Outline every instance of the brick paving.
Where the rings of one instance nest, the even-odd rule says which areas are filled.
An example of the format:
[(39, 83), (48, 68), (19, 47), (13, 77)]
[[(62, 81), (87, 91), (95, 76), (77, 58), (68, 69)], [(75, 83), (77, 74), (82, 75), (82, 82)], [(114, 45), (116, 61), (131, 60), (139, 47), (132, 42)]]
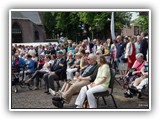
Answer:
[[(15, 93), (14, 90), (14, 86), (12, 86), (11, 93), (11, 108), (14, 109), (53, 109), (57, 108), (52, 104), (52, 99), (51, 101), (52, 96), (49, 94), (44, 93), (44, 88), (42, 87), (38, 90), (30, 90), (27, 88), (22, 88), (18, 87), (18, 93)], [(135, 96), (132, 98), (125, 98), (123, 95), (124, 91), (121, 86), (116, 83), (118, 82), (115, 82), (113, 95), (117, 104), (119, 110), (120, 109), (148, 109), (148, 98), (149, 100), (148, 96), (143, 96), (143, 99), (139, 99)], [(107, 105), (105, 105), (101, 98), (100, 100), (100, 104), (99, 108), (106, 109), (115, 109), (113, 102), (111, 98), (112, 97), (106, 97)], [(71, 104), (64, 104), (64, 108), (75, 108), (75, 105), (74, 105), (77, 95), (74, 95), (70, 103)], [(63, 84), (62, 82), (61, 85)]]

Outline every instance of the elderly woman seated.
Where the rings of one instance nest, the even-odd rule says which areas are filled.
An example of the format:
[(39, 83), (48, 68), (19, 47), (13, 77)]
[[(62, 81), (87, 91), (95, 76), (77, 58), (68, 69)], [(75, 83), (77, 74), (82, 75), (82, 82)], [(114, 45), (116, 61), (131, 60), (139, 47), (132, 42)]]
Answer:
[[(24, 82), (26, 79), (26, 75), (34, 72), (35, 71), (34, 64), (34, 60), (32, 60), (32, 56), (29, 54), (28, 53), (26, 57), (27, 59), (26, 64), (26, 68), (24, 72)], [(20, 74), (23, 74), (23, 71), (21, 71)]]
[(73, 64), (71, 65), (72, 64), (68, 64), (67, 68), (68, 66), (67, 71), (67, 80), (73, 80), (74, 74), (75, 72), (79, 70), (80, 66), (80, 57), (81, 59), (80, 53), (76, 53), (75, 56), (75, 60)]
[(143, 86), (148, 85), (148, 64), (146, 61), (146, 63), (142, 69), (140, 70), (141, 72), (141, 76), (140, 77), (135, 79), (135, 81), (133, 81), (130, 85), (128, 90), (125, 94), (125, 97), (133, 97), (133, 94), (137, 94), (138, 92), (138, 98), (141, 98), (141, 90), (145, 87)]
[(75, 108), (82, 108), (83, 104), (85, 100), (86, 97), (87, 99), (89, 104), (89, 108), (97, 108), (97, 103), (95, 98), (93, 94), (99, 92), (103, 92), (107, 90), (109, 85), (110, 79), (110, 70), (109, 66), (106, 62), (106, 60), (104, 56), (102, 54), (97, 60), (99, 67), (96, 79), (95, 80), (95, 81), (86, 86), (82, 87), (78, 96), (75, 103), (78, 106)]
[(124, 85), (128, 87), (128, 83), (129, 84), (135, 80), (137, 78), (141, 76), (141, 70), (144, 66), (146, 63), (146, 62), (143, 58), (143, 54), (142, 53), (138, 53), (136, 56), (136, 60), (133, 65), (132, 67), (128, 72), (124, 78)]

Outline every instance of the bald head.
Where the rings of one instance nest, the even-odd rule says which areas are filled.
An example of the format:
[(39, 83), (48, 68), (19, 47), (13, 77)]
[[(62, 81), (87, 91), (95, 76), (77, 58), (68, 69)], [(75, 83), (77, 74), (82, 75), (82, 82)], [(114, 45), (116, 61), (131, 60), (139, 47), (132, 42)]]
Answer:
[(117, 36), (117, 41), (118, 43), (122, 42), (122, 39), (120, 35)]

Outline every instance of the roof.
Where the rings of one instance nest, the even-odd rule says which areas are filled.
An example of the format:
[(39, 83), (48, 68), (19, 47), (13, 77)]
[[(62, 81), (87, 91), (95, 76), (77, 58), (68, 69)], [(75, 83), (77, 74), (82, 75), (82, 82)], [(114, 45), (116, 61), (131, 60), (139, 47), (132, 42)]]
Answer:
[(12, 11), (11, 15), (12, 19), (28, 19), (34, 23), (37, 24), (42, 24), (42, 22), (40, 18), (39, 13), (35, 11)]

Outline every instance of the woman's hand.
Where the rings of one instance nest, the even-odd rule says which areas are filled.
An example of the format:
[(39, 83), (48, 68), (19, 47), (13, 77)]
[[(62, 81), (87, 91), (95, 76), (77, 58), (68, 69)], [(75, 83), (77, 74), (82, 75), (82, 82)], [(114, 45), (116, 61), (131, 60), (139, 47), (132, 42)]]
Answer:
[(136, 71), (133, 71), (132, 74), (133, 75), (137, 73)]
[(90, 85), (91, 88), (96, 86), (96, 85), (93, 81)]
[(133, 62), (128, 58), (128, 62), (131, 63)]
[(147, 76), (148, 74), (148, 72), (143, 73), (144, 76)]

